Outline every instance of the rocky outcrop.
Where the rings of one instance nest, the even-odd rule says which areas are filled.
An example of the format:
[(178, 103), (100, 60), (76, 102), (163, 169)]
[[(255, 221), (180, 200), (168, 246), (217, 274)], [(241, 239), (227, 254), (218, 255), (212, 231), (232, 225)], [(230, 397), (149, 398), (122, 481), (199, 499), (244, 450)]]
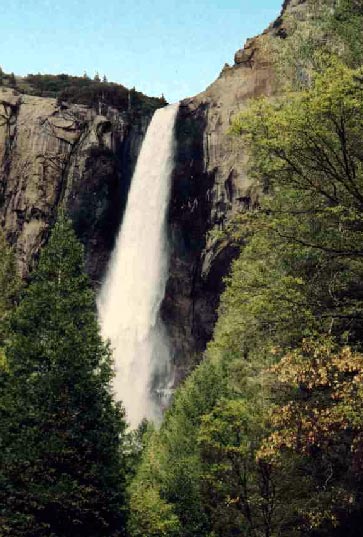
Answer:
[(101, 278), (120, 222), (130, 180), (140, 145), (152, 113), (131, 120), (130, 115), (106, 107), (98, 114), (87, 106), (58, 104), (55, 99), (20, 95), (12, 89), (0, 88), (0, 219), (10, 242), (15, 245), (21, 276), (26, 277), (34, 262), (60, 207), (64, 208), (72, 217), (78, 235), (85, 245), (87, 270), (96, 283)]

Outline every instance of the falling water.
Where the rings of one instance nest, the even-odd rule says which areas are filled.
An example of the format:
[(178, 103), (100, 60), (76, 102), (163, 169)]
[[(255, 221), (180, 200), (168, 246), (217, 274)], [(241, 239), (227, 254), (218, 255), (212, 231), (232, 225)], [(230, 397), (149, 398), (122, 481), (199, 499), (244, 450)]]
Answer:
[(156, 111), (145, 136), (132, 181), (124, 217), (105, 281), (101, 290), (98, 305), (102, 334), (110, 340), (115, 362), (115, 380), (114, 385), (116, 396), (123, 401), (130, 424), (135, 427), (144, 417), (159, 421), (172, 381), (172, 371), (167, 334), (159, 315), (160, 305), (164, 295), (168, 269), (168, 248), (166, 236), (166, 217), (170, 192), (170, 178), (174, 161), (174, 126), (178, 105), (172, 105)]

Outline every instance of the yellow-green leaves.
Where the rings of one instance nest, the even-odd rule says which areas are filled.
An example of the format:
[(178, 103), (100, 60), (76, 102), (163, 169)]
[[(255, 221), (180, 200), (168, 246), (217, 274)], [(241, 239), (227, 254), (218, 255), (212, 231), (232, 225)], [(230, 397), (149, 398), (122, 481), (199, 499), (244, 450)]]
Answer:
[[(338, 348), (329, 337), (324, 339), (304, 341), (299, 349), (289, 352), (272, 370), (284, 402), (274, 409), (270, 417), (272, 432), (263, 441), (257, 453), (257, 459), (267, 461), (275, 466), (284, 468), (287, 459), (294, 460), (294, 457), (313, 458), (315, 465), (321, 468), (321, 482), (317, 487), (321, 494), (319, 508), (313, 508), (307, 504), (303, 512), (309, 528), (317, 527), (328, 521), (337, 523), (336, 512), (342, 509), (350, 509), (358, 499), (353, 492), (349, 492), (349, 480), (359, 475), (363, 469), (363, 355), (348, 347)], [(341, 465), (346, 469), (344, 475), (339, 474)]]

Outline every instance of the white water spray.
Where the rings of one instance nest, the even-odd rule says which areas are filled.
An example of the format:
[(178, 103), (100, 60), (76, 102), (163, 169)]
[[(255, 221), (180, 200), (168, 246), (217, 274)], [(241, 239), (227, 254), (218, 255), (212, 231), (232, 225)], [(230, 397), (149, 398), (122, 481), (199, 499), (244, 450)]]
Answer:
[(170, 193), (170, 178), (174, 161), (174, 126), (178, 105), (172, 105), (156, 111), (148, 129), (138, 159), (131, 185), (123, 221), (98, 303), (99, 316), (103, 338), (110, 340), (114, 355), (115, 367), (115, 380), (114, 385), (116, 397), (123, 401), (130, 424), (135, 427), (144, 417), (158, 421), (161, 416), (163, 404), (172, 383), (172, 370), (167, 335), (159, 315), (160, 304), (164, 296), (168, 270), (168, 248), (166, 236), (166, 217)]

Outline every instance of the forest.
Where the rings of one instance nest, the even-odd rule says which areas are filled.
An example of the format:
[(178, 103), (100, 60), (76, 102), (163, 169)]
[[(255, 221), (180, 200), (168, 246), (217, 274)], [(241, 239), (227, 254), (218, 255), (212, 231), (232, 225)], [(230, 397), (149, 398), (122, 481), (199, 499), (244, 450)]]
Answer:
[(166, 104), (165, 98), (149, 97), (141, 92), (135, 90), (135, 88), (129, 89), (120, 84), (109, 82), (104, 74), (102, 79), (97, 72), (92, 80), (85, 72), (83, 76), (71, 76), (67, 74), (50, 75), (52, 74), (29, 74), (24, 77), (15, 77), (14, 73), (5, 73), (0, 67), (0, 86), (12, 88), (21, 93), (43, 97), (52, 97), (57, 99), (58, 103), (81, 104), (91, 107), (98, 111), (100, 106), (113, 106), (117, 111), (137, 113), (144, 111), (153, 111), (157, 108)]
[(261, 190), (257, 208), (239, 212), (223, 230), (211, 230), (216, 239), (232, 241), (240, 250), (225, 281), (213, 337), (195, 369), (178, 388), (159, 428), (146, 420), (134, 431), (127, 427), (124, 408), (112, 398), (112, 350), (100, 337), (94, 294), (84, 270), (83, 250), (66, 215), (61, 212), (28, 283), (17, 278), (15, 254), (2, 234), (0, 238), (0, 537), (360, 537), (363, 533), (363, 73), (363, 7), (360, 0), (310, 1), (311, 16), (285, 39), (267, 41), (268, 54), (276, 67), (279, 96), (254, 100), (232, 121), (229, 136), (249, 152), (249, 173)]

